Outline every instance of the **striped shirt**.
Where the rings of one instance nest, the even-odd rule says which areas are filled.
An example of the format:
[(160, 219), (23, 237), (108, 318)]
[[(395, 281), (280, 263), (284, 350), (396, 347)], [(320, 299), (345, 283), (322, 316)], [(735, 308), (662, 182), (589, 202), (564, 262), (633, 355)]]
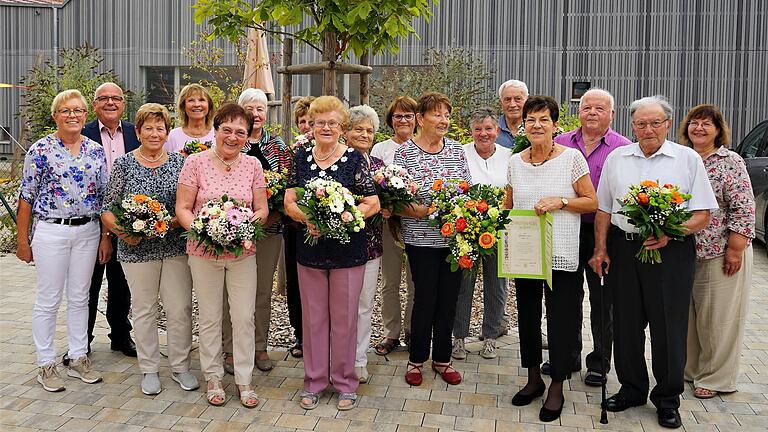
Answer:
[[(459, 179), (471, 181), (471, 177), (465, 154), (461, 143), (448, 139), (444, 139), (444, 144), (442, 149), (436, 153), (429, 153), (423, 150), (410, 140), (395, 151), (394, 163), (405, 168), (412, 177), (420, 186), (416, 198), (426, 205), (431, 204), (430, 189), (435, 180), (442, 179)], [(426, 218), (402, 217), (402, 230), (404, 242), (409, 245), (425, 247), (440, 248), (447, 247), (438, 227), (429, 226)]]

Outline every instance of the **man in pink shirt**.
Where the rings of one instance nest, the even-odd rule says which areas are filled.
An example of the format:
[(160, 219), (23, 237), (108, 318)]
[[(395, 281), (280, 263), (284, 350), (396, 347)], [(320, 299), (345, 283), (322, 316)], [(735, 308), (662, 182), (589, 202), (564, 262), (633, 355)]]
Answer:
[[(90, 288), (88, 332), (90, 354), (90, 343), (93, 339), (93, 331), (95, 323), (100, 290), (105, 269), (108, 283), (108, 297), (106, 315), (110, 328), (111, 349), (122, 352), (127, 356), (136, 357), (135, 345), (130, 335), (132, 328), (128, 316), (131, 302), (130, 291), (121, 266), (116, 258), (117, 240), (113, 235), (113, 253), (109, 261), (105, 266), (96, 261)], [(108, 82), (97, 87), (94, 95), (93, 106), (97, 119), (83, 126), (82, 134), (103, 146), (107, 161), (108, 172), (110, 173), (115, 160), (139, 147), (134, 124), (121, 119), (125, 109), (125, 100), (122, 89), (116, 84)], [(65, 364), (69, 360), (65, 358)]]

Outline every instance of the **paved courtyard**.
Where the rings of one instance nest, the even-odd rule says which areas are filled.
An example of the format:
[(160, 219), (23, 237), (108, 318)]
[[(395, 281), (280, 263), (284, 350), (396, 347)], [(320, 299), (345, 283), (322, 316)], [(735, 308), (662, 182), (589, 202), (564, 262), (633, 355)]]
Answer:
[[(223, 407), (209, 407), (202, 391), (184, 392), (172, 381), (167, 366), (160, 370), (163, 392), (153, 397), (143, 395), (139, 388), (141, 375), (135, 360), (110, 351), (107, 326), (103, 315), (99, 315), (92, 357), (94, 368), (103, 373), (104, 381), (93, 386), (66, 377), (67, 391), (49, 394), (36, 383), (35, 353), (30, 326), (35, 289), (35, 267), (26, 266), (11, 255), (0, 256), (0, 431), (58, 430), (67, 431), (279, 431), (307, 430), (322, 431), (483, 431), (570, 431), (600, 429), (640, 431), (660, 430), (652, 404), (615, 414), (609, 413), (608, 425), (600, 425), (600, 389), (585, 386), (580, 375), (566, 383), (566, 403), (560, 420), (546, 425), (538, 421), (539, 402), (520, 409), (511, 405), (511, 398), (525, 381), (525, 370), (521, 369), (516, 331), (500, 339), (500, 353), (497, 359), (486, 360), (479, 357), (480, 342), (467, 344), (474, 353), (454, 365), (464, 373), (464, 380), (459, 386), (449, 386), (428, 371), (420, 388), (409, 388), (404, 379), (407, 352), (395, 352), (387, 358), (369, 354), (371, 381), (359, 387), (361, 398), (358, 409), (341, 413), (335, 409), (335, 395), (325, 394), (319, 407), (312, 411), (303, 411), (297, 402), (303, 376), (302, 364), (281, 351), (270, 352), (276, 366), (270, 373), (254, 372), (254, 380), (261, 402), (256, 409), (245, 409), (239, 404), (231, 375), (225, 378), (228, 403)], [(768, 259), (764, 246), (757, 246), (749, 319), (744, 342), (738, 392), (703, 401), (694, 398), (689, 384), (683, 396), (681, 413), (685, 430), (706, 431), (729, 431), (768, 430)], [(66, 350), (65, 308), (62, 304), (56, 335), (57, 349), (61, 356)], [(588, 320), (583, 327), (585, 354), (591, 346)], [(610, 395), (618, 389), (615, 375), (610, 373), (608, 389)], [(192, 369), (202, 382), (196, 349)]]

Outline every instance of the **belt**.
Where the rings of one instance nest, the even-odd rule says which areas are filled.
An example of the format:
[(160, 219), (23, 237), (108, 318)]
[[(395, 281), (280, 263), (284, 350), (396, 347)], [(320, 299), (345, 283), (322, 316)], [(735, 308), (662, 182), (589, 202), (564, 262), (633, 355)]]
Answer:
[(44, 219), (44, 221), (49, 223), (61, 225), (76, 226), (84, 225), (96, 219), (92, 217), (77, 217), (75, 218), (66, 218), (68, 219), (60, 218), (54, 218)]
[(621, 229), (614, 225), (612, 225), (610, 231), (615, 234), (621, 236), (628, 241), (637, 241), (642, 240), (639, 233), (627, 232)]

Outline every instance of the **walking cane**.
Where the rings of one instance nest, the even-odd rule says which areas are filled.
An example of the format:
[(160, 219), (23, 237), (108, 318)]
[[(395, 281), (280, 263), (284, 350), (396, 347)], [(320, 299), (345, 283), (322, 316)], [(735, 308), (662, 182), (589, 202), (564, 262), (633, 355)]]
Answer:
[(601, 388), (602, 392), (601, 407), (601, 411), (600, 424), (608, 424), (606, 408), (606, 385), (607, 377), (606, 379), (605, 350), (604, 325), (605, 319), (604, 288), (604, 273), (605, 269), (603, 268), (603, 273), (600, 278), (600, 302), (601, 306), (600, 317), (600, 330), (601, 348), (600, 352), (601, 360)]

